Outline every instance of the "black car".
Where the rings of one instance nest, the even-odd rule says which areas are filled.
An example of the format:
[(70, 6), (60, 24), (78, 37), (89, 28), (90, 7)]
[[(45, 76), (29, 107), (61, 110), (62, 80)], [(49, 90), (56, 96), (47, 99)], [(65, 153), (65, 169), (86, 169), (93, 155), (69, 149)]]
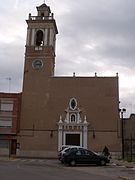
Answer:
[(107, 165), (105, 164), (110, 162), (110, 161), (106, 156), (102, 155), (99, 154), (89, 150), (83, 149), (75, 149), (77, 150), (73, 150), (68, 152), (64, 154), (63, 153), (62, 161), (66, 164), (70, 164), (68, 165), (75, 166), (77, 164), (90, 164), (103, 165), (101, 166), (105, 165)]
[(66, 153), (68, 153), (75, 150), (80, 149), (85, 149), (83, 147), (77, 146), (69, 146), (63, 149), (64, 150), (59, 151), (58, 155), (58, 159), (63, 163), (63, 155)]

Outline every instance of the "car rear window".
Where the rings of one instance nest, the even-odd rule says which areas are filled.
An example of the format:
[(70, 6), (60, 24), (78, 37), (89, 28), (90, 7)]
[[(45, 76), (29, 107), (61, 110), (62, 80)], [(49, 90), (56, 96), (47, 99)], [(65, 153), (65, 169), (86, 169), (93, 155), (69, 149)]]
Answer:
[(70, 149), (71, 148), (67, 148), (67, 150), (66, 148), (64, 152), (68, 152)]

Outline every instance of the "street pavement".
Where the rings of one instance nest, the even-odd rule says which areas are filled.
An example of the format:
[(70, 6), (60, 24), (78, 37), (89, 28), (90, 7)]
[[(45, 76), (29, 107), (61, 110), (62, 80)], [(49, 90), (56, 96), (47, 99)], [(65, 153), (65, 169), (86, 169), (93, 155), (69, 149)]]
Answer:
[(12, 162), (13, 164), (26, 165), (33, 166), (42, 167), (46, 167), (52, 168), (52, 167), (61, 169), (66, 170), (72, 171), (80, 173), (84, 173), (91, 176), (92, 175), (96, 175), (103, 178), (107, 178), (108, 176), (108, 180), (111, 179), (135, 180), (135, 164), (127, 162), (115, 160), (111, 160), (111, 164), (110, 162), (107, 166), (92, 166), (94, 165), (86, 166), (80, 166), (70, 167), (66, 165), (61, 164), (57, 159), (35, 159), (17, 158), (0, 158), (0, 162), (4, 162), (2, 161), (8, 162)]

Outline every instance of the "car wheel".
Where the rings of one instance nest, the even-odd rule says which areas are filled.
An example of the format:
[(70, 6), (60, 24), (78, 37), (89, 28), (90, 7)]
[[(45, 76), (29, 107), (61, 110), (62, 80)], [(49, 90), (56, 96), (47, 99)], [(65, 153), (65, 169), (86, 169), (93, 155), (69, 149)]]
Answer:
[(105, 160), (101, 160), (100, 163), (101, 166), (105, 166), (106, 165), (106, 161)]
[(70, 162), (70, 166), (75, 166), (76, 165), (76, 161), (75, 160), (71, 160)]

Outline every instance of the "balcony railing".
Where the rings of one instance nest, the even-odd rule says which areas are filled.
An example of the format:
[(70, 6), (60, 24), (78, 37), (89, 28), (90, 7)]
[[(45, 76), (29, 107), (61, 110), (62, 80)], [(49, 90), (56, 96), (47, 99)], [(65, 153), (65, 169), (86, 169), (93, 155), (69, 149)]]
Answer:
[(54, 18), (54, 16), (52, 12), (49, 16), (31, 16), (31, 14), (29, 14), (29, 20), (34, 20), (32, 21), (37, 20), (53, 20)]

